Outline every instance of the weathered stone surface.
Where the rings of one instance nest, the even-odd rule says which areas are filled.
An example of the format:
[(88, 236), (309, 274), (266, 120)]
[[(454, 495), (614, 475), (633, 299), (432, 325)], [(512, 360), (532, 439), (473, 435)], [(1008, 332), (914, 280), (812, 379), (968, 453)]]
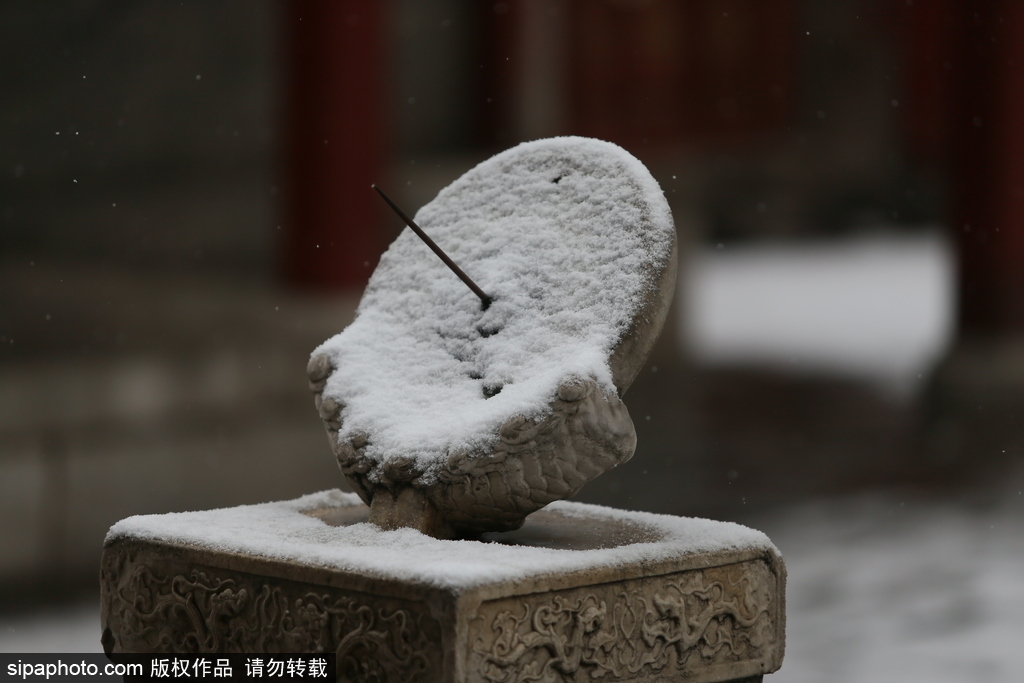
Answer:
[(367, 440), (338, 441), (340, 406), (330, 399), (315, 398), (341, 470), (373, 512), (371, 520), (384, 528), (411, 527), (438, 538), (471, 536), (488, 531), (504, 531), (518, 528), (529, 514), (554, 501), (574, 495), (587, 481), (632, 457), (636, 444), (636, 435), (627, 408), (616, 394), (603, 391), (592, 381), (564, 385), (551, 403), (552, 413), (541, 420), (513, 419), (501, 427), (497, 444), (486, 453), (452, 453), (438, 479), (425, 484), (417, 479), (419, 472), (393, 465), (381, 467), (362, 455)]
[[(519, 531), (487, 534), (487, 542), (580, 550), (638, 544), (635, 562), (585, 571), (559, 572), (456, 588), (245, 554), (212, 550), (150, 538), (119, 537), (106, 544), (101, 570), (103, 643), (107, 652), (336, 652), (339, 681), (444, 681), (502, 683), (529, 681), (752, 681), (779, 668), (783, 657), (785, 618), (785, 568), (772, 548), (741, 548), (713, 553), (660, 554), (657, 529), (605, 518), (583, 519), (543, 510)], [(367, 521), (368, 511), (358, 506), (324, 507), (304, 513), (337, 527)]]
[(466, 670), (479, 672), (485, 680), (506, 683), (533, 680), (537, 672), (546, 672), (540, 680), (665, 680), (673, 676), (693, 680), (725, 680), (743, 675), (764, 673), (765, 660), (776, 644), (778, 621), (776, 613), (775, 578), (765, 560), (752, 561), (625, 581), (582, 586), (543, 595), (515, 596), (482, 603), (470, 623)]
[(322, 582), (284, 578), (288, 571), (262, 573), (259, 563), (249, 564), (237, 558), (199, 557), (184, 550), (156, 544), (127, 542), (110, 547), (104, 555), (101, 577), (103, 589), (103, 645), (106, 652), (215, 653), (336, 652), (339, 680), (434, 680), (428, 673), (441, 670), (441, 624), (424, 602), (326, 585)]

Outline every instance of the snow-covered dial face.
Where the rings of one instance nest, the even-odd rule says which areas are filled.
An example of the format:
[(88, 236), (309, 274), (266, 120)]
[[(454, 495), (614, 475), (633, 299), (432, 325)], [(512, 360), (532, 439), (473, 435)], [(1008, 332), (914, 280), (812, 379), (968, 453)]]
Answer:
[(328, 359), (330, 372), (322, 387), (322, 399), (337, 409), (331, 420), (341, 444), (352, 444), (369, 463), (399, 463), (429, 480), (456, 453), (485, 453), (499, 441), (502, 428), (516, 419), (537, 420), (549, 414), (561, 386), (586, 381), (616, 396), (629, 385), (660, 330), (673, 286), (675, 233), (668, 205), (656, 181), (639, 161), (612, 143), (569, 137), (528, 142), (495, 156), (467, 172), (416, 213), (415, 221), (494, 301), (487, 307), (407, 228), (383, 255), (368, 285), (354, 323), (313, 352)]

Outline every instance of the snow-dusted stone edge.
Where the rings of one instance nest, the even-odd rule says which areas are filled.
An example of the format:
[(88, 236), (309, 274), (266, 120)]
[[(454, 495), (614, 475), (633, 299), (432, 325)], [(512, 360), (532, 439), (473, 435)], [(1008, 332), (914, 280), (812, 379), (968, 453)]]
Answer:
[(333, 527), (311, 513), (331, 508), (364, 507), (356, 495), (331, 489), (292, 500), (214, 510), (134, 516), (117, 522), (107, 533), (106, 546), (120, 539), (172, 544), (215, 552), (254, 557), (448, 589), (467, 589), (493, 583), (598, 571), (636, 575), (636, 569), (657, 572), (659, 563), (684, 561), (685, 566), (698, 567), (759, 557), (778, 557), (778, 551), (764, 533), (733, 523), (619, 510), (563, 500), (549, 505), (550, 512), (583, 526), (605, 522), (636, 528), (639, 542), (584, 550), (509, 545), (473, 540), (439, 540), (407, 528), (385, 531), (367, 522)]

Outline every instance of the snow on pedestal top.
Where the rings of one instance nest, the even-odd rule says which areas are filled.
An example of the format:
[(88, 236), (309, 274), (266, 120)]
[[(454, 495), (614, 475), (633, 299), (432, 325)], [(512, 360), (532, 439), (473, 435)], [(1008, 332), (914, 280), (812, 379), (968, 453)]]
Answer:
[(604, 548), (580, 550), (508, 545), (470, 540), (438, 540), (409, 529), (386, 531), (366, 522), (345, 526), (332, 526), (306, 513), (327, 507), (361, 506), (356, 495), (335, 490), (311, 494), (295, 500), (204, 511), (135, 516), (119, 521), (108, 532), (106, 543), (121, 539), (174, 543), (225, 553), (237, 553), (443, 587), (468, 588), (498, 581), (525, 579), (545, 575), (675, 559), (685, 555), (728, 553), (762, 554), (779, 552), (764, 533), (733, 523), (626, 511), (565, 501), (554, 502), (549, 509), (585, 523), (603, 520), (617, 521), (656, 534), (656, 539)]
[(312, 352), (329, 356), (333, 369), (322, 394), (342, 404), (340, 441), (362, 433), (369, 437), (366, 455), (379, 463), (391, 458), (411, 459), (425, 472), (455, 449), (476, 450), (496, 441), (498, 428), (513, 416), (534, 417), (547, 412), (559, 384), (569, 378), (591, 379), (614, 391), (609, 358), (656, 283), (653, 274), (663, 267), (673, 247), (674, 229), (669, 207), (657, 182), (637, 159), (611, 143), (574, 136), (524, 143), (483, 162), (450, 185), (416, 214), (415, 220), (494, 301), (485, 312), (478, 298), (407, 228), (383, 255), (368, 285), (353, 324)]

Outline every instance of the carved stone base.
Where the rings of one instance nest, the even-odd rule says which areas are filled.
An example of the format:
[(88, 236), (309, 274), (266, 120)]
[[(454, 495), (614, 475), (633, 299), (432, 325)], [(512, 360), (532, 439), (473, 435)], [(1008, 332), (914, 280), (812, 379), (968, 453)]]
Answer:
[[(191, 513), (198, 521), (211, 514), (204, 531), (218, 539), (217, 548), (194, 531), (196, 542), (188, 542), (159, 523), (165, 515), (129, 519), (114, 527), (104, 549), (101, 572), (103, 644), (107, 652), (336, 652), (339, 681), (442, 681), (508, 683), (524, 681), (754, 681), (780, 667), (784, 648), (784, 563), (770, 542), (735, 543), (737, 525), (702, 521), (700, 543), (687, 543), (667, 531), (673, 518), (633, 513), (621, 520), (599, 508), (563, 502), (531, 516), (521, 530), (489, 535), (490, 543), (541, 547), (562, 570), (525, 571), (513, 578), (446, 583), (438, 580), (432, 558), (424, 557), (423, 578), (389, 576), (387, 572), (361, 566), (355, 549), (352, 568), (341, 569), (325, 554), (315, 560), (285, 559), (224, 547), (214, 513)], [(331, 527), (347, 527), (367, 520), (366, 507), (336, 496), (330, 503), (288, 513), (317, 518)], [(455, 560), (459, 553), (497, 548), (507, 557), (509, 549), (483, 542), (447, 542)], [(707, 538), (720, 528), (722, 539)], [(346, 548), (331, 547), (342, 558)]]

